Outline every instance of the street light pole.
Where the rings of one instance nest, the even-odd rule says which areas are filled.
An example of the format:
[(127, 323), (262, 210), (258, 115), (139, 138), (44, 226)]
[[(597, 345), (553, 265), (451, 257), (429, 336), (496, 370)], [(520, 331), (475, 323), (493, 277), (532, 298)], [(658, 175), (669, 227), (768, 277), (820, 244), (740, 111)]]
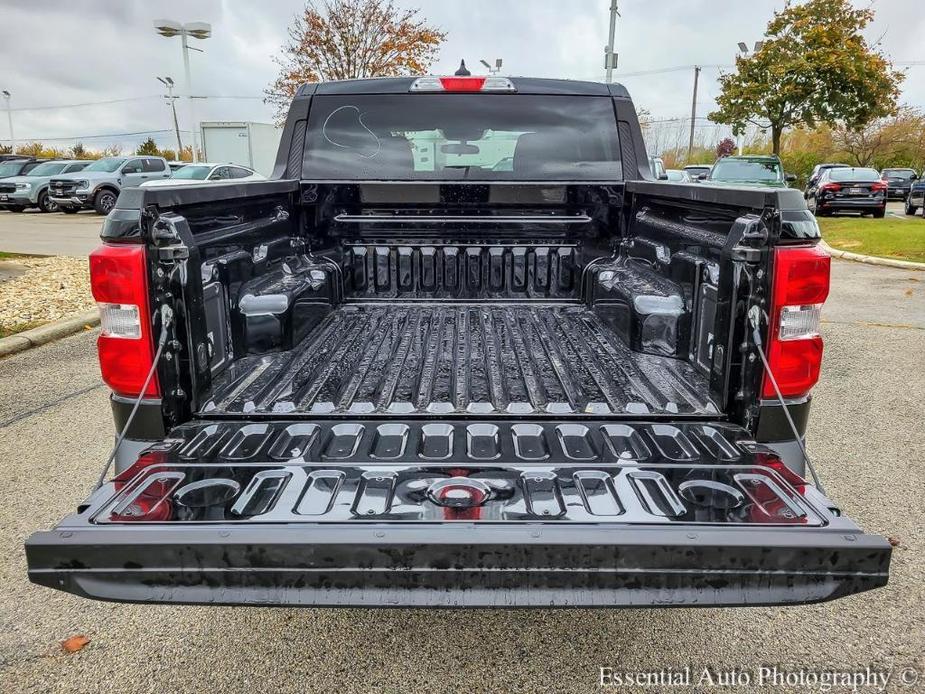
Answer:
[(168, 97), (172, 112), (174, 125), (178, 147), (177, 156), (179, 157), (182, 151), (182, 145), (178, 121), (175, 104), (175, 98), (173, 92), (174, 83), (171, 77), (156, 77), (168, 90)]
[(480, 59), (480, 63), (488, 69), (490, 75), (496, 75), (500, 72), (503, 62), (502, 58), (497, 58), (494, 66), (493, 66), (483, 59)]
[(605, 81), (611, 84), (613, 71), (616, 61), (616, 54), (614, 50), (616, 20), (619, 15), (617, 0), (612, 0), (610, 11), (610, 18), (608, 40), (608, 44), (605, 48)]
[(211, 26), (203, 22), (194, 22), (183, 24), (170, 20), (155, 20), (154, 25), (156, 31), (161, 35), (168, 38), (180, 36), (183, 56), (185, 79), (185, 89), (188, 102), (188, 108), (192, 132), (192, 159), (194, 163), (198, 163), (199, 136), (192, 90), (189, 57), (189, 52), (192, 48), (188, 44), (188, 36), (202, 40), (211, 37)]
[(192, 124), (192, 159), (193, 163), (198, 163), (198, 151), (199, 147), (198, 134), (198, 125), (195, 113), (195, 105), (192, 93), (191, 78), (189, 56), (189, 48), (187, 38), (187, 31), (182, 31), (181, 38), (185, 77), (185, 86), (187, 94), (190, 120)]
[(6, 103), (6, 107), (10, 137), (11, 147), (11, 154), (16, 154), (16, 144), (13, 126), (11, 104), (11, 95), (9, 91), (3, 89), (2, 94)]

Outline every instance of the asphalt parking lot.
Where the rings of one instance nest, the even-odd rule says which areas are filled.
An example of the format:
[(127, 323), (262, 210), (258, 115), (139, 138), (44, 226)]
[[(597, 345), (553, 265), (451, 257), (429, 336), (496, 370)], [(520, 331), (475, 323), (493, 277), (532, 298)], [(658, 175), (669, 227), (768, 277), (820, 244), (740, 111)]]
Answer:
[[(107, 454), (113, 432), (106, 391), (99, 381), (91, 332), (0, 361), (0, 600), (0, 688), (7, 691), (268, 691), (279, 692), (397, 690), (474, 691), (596, 690), (601, 665), (629, 672), (691, 667), (756, 672), (761, 665), (776, 665), (786, 671), (870, 669), (894, 673), (890, 691), (910, 691), (897, 682), (903, 668), (916, 668), (925, 682), (925, 525), (925, 463), (922, 405), (925, 400), (925, 273), (834, 261), (832, 293), (824, 313), (827, 354), (812, 413), (809, 444), (830, 495), (867, 530), (896, 538), (891, 579), (887, 588), (820, 605), (790, 608), (516, 611), (333, 610), (122, 605), (88, 601), (32, 585), (27, 581), (22, 543), (33, 530), (50, 527), (85, 497)], [(58, 642), (77, 633), (90, 637), (89, 646), (71, 656), (62, 652)]]
[(44, 214), (34, 210), (16, 213), (0, 209), (0, 251), (23, 254), (40, 255), (62, 255), (80, 257), (86, 257), (99, 243), (99, 233), (103, 218), (92, 211), (85, 211), (72, 215), (66, 215), (60, 212)]

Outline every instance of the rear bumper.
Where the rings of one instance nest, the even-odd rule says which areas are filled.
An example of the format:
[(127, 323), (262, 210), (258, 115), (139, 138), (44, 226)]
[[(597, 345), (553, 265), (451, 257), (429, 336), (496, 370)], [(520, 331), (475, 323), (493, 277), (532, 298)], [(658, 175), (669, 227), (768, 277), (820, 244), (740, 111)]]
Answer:
[(199, 527), (114, 526), (35, 533), (26, 544), (30, 581), (95, 599), (148, 603), (235, 604), (298, 606), (434, 607), (569, 607), (775, 605), (825, 601), (886, 585), (891, 548), (884, 538), (830, 528), (707, 528), (700, 526), (649, 527), (539, 524), (507, 525), (466, 523), (405, 526), (383, 523), (364, 526), (312, 525), (262, 527), (226, 525)]
[(886, 198), (882, 197), (879, 198), (841, 199), (820, 200), (818, 206), (827, 210), (852, 209), (882, 209), (886, 204)]

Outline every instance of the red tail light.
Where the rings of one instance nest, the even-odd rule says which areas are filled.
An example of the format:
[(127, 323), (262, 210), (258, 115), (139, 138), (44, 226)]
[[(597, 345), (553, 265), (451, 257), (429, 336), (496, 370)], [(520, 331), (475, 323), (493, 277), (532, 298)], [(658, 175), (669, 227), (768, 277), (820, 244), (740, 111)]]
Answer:
[[(819, 330), (821, 308), (829, 292), (830, 258), (819, 246), (803, 247), (780, 247), (775, 250), (770, 328), (767, 353), (769, 364), (784, 397), (798, 397), (806, 394), (818, 382), (823, 350), (823, 343)], [(763, 386), (763, 398), (774, 398), (775, 392), (769, 378), (765, 376)]]
[(833, 192), (837, 192), (841, 190), (841, 185), (836, 183), (829, 183), (821, 186), (820, 190), (824, 191)]
[(485, 77), (440, 77), (440, 82), (444, 90), (449, 91), (480, 91), (485, 83)]
[[(145, 380), (152, 366), (154, 351), (151, 329), (145, 248), (140, 245), (114, 245), (104, 244), (90, 254), (90, 272), (92, 293), (100, 309), (102, 331), (98, 341), (98, 350), (102, 378), (113, 391), (121, 395), (135, 397), (141, 394)], [(144, 392), (145, 397), (159, 397), (160, 391), (156, 373)]]
[(888, 188), (888, 184), (882, 181), (880, 182), (876, 182), (871, 185), (871, 191), (886, 191)]
[(506, 92), (511, 93), (517, 91), (512, 83), (507, 77), (489, 76), (429, 76), (417, 78), (412, 84), (409, 91), (414, 92)]

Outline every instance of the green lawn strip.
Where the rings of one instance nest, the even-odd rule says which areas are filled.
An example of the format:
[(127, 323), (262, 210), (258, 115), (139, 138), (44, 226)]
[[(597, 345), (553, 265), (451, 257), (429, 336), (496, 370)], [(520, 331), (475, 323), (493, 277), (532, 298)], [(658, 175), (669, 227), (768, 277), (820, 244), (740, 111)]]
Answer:
[(883, 219), (878, 219), (855, 217), (818, 218), (824, 240), (833, 248), (860, 254), (921, 262), (925, 262), (925, 220), (918, 216), (903, 219), (887, 217)]

